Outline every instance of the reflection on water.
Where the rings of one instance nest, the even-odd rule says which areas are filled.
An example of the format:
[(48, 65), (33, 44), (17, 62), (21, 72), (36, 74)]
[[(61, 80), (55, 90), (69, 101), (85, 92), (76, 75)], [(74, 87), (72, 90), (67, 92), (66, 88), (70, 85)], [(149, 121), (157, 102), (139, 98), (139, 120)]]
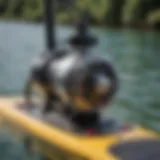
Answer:
[[(131, 30), (123, 30), (95, 29), (100, 41), (98, 48), (96, 49), (98, 53), (103, 55), (113, 62), (117, 71), (120, 81), (120, 87), (116, 98), (111, 105), (111, 106), (106, 112), (107, 116), (112, 116), (120, 120), (130, 120), (137, 123), (141, 123), (155, 129), (160, 131), (160, 97), (159, 99), (160, 91), (160, 62), (159, 64), (160, 56), (160, 33), (156, 32), (139, 31)], [(44, 49), (43, 26), (41, 25), (29, 24), (31, 25), (23, 24), (17, 24), (1, 22), (0, 27), (0, 94), (10, 95), (21, 94), (23, 89), (24, 82), (27, 75), (32, 58), (41, 53)], [(63, 38), (67, 38), (70, 34), (72, 30), (70, 28), (62, 27), (57, 27), (57, 35), (60, 46), (65, 46)]]
[(23, 145), (21, 143), (17, 142), (18, 143), (13, 142), (11, 138), (8, 134), (4, 133), (0, 133), (0, 160), (41, 160), (40, 157), (41, 156), (35, 155), (31, 155), (27, 154), (27, 152)]

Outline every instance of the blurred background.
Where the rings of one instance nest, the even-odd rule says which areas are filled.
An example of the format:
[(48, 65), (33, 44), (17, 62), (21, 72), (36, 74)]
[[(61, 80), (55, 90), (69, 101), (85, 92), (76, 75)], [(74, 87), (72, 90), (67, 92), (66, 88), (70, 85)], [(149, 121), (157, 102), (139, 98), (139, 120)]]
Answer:
[[(107, 26), (116, 27), (123, 27), (128, 26), (132, 27), (151, 28), (160, 28), (160, 1), (158, 0), (56, 0), (56, 10), (57, 22), (65, 24), (70, 24), (78, 18), (79, 18), (78, 10), (83, 9), (87, 9), (90, 19), (91, 23), (95, 25)], [(15, 21), (20, 21), (18, 20), (24, 21), (41, 22), (43, 19), (43, 0), (0, 0), (0, 15), (2, 19), (7, 19)]]
[[(56, 0), (56, 35), (59, 47), (63, 47), (67, 46), (67, 40), (74, 30), (74, 25), (79, 17), (80, 10), (87, 9), (91, 27), (91, 30), (95, 33), (99, 40), (99, 44), (96, 49), (98, 54), (102, 55), (112, 62), (116, 70), (120, 80), (120, 87), (116, 97), (105, 112), (106, 116), (114, 118), (121, 121), (129, 121), (133, 123), (140, 124), (144, 126), (157, 131), (160, 132), (160, 59), (160, 0), (73, 0)], [(24, 83), (26, 79), (32, 59), (43, 52), (45, 49), (44, 25), (43, 6), (44, 4), (42, 0), (0, 0), (0, 96), (18, 96), (23, 93)], [(5, 156), (0, 153), (0, 159), (3, 160)], [(8, 157), (9, 160), (14, 158)], [(18, 158), (21, 160), (26, 158)]]

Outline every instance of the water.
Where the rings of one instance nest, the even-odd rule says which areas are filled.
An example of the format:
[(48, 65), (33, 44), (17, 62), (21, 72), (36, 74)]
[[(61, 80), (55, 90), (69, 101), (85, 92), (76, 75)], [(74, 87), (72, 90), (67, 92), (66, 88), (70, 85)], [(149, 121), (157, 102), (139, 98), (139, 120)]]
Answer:
[[(117, 72), (120, 82), (120, 87), (116, 97), (105, 112), (106, 115), (113, 117), (119, 120), (126, 120), (135, 123), (141, 124), (155, 130), (160, 131), (160, 76), (160, 33), (156, 32), (139, 31), (122, 29), (102, 29), (96, 28), (94, 30), (99, 39), (99, 44), (96, 50), (97, 50), (98, 54), (102, 54), (113, 63)], [(22, 93), (24, 83), (28, 73), (32, 58), (35, 57), (45, 49), (44, 44), (44, 34), (43, 25), (35, 24), (21, 24), (1, 22), (0, 25), (0, 95), (18, 95)], [(72, 28), (59, 26), (57, 28), (57, 34), (58, 42), (61, 46), (65, 46), (65, 40), (72, 32)]]

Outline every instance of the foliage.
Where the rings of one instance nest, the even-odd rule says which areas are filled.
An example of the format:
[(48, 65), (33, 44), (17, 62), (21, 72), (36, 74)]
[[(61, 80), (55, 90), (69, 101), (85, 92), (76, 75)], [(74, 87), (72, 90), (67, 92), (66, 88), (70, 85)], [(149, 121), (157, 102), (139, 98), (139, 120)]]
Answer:
[(126, 0), (125, 3), (124, 8), (123, 6), (122, 21), (125, 24), (136, 24), (141, 22), (144, 23), (147, 19), (147, 15), (149, 11), (150, 13), (150, 10), (154, 10), (159, 7), (160, 7), (160, 3), (159, 0)]
[[(92, 23), (99, 24), (113, 25), (130, 24), (139, 24), (143, 23), (147, 25), (147, 23), (157, 23), (159, 18), (159, 12), (158, 8), (160, 8), (160, 0), (56, 0), (57, 21), (62, 23), (70, 23), (78, 18), (81, 10), (87, 10)], [(41, 21), (43, 17), (43, 6), (44, 0), (0, 0), (0, 16), (4, 18), (20, 19), (24, 20), (35, 21)]]
[(22, 16), (24, 19), (31, 20), (41, 20), (43, 15), (43, 1), (39, 0), (25, 0), (24, 2), (25, 10), (24, 8)]
[(138, 15), (140, 10), (140, 5), (141, 1), (139, 0), (126, 0), (125, 3), (124, 8), (123, 6), (122, 19), (123, 23), (127, 24), (129, 23), (133, 23), (137, 21), (138, 21), (139, 17)]
[(156, 23), (160, 23), (160, 9), (157, 9), (157, 10), (149, 12), (147, 19), (148, 19), (148, 23), (151, 25), (155, 25)]
[(108, 11), (106, 15), (106, 22), (111, 25), (119, 25), (121, 22), (121, 14), (124, 3), (124, 0), (117, 0), (119, 1), (115, 0), (109, 0), (109, 6)]

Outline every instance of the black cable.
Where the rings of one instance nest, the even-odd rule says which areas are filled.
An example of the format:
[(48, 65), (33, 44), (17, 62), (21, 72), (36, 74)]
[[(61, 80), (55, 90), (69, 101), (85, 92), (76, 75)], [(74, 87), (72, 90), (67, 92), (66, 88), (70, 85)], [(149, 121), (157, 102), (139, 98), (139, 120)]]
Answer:
[(46, 37), (46, 46), (49, 51), (51, 51), (55, 48), (56, 44), (55, 31), (55, 0), (44, 0), (44, 19), (45, 23)]

